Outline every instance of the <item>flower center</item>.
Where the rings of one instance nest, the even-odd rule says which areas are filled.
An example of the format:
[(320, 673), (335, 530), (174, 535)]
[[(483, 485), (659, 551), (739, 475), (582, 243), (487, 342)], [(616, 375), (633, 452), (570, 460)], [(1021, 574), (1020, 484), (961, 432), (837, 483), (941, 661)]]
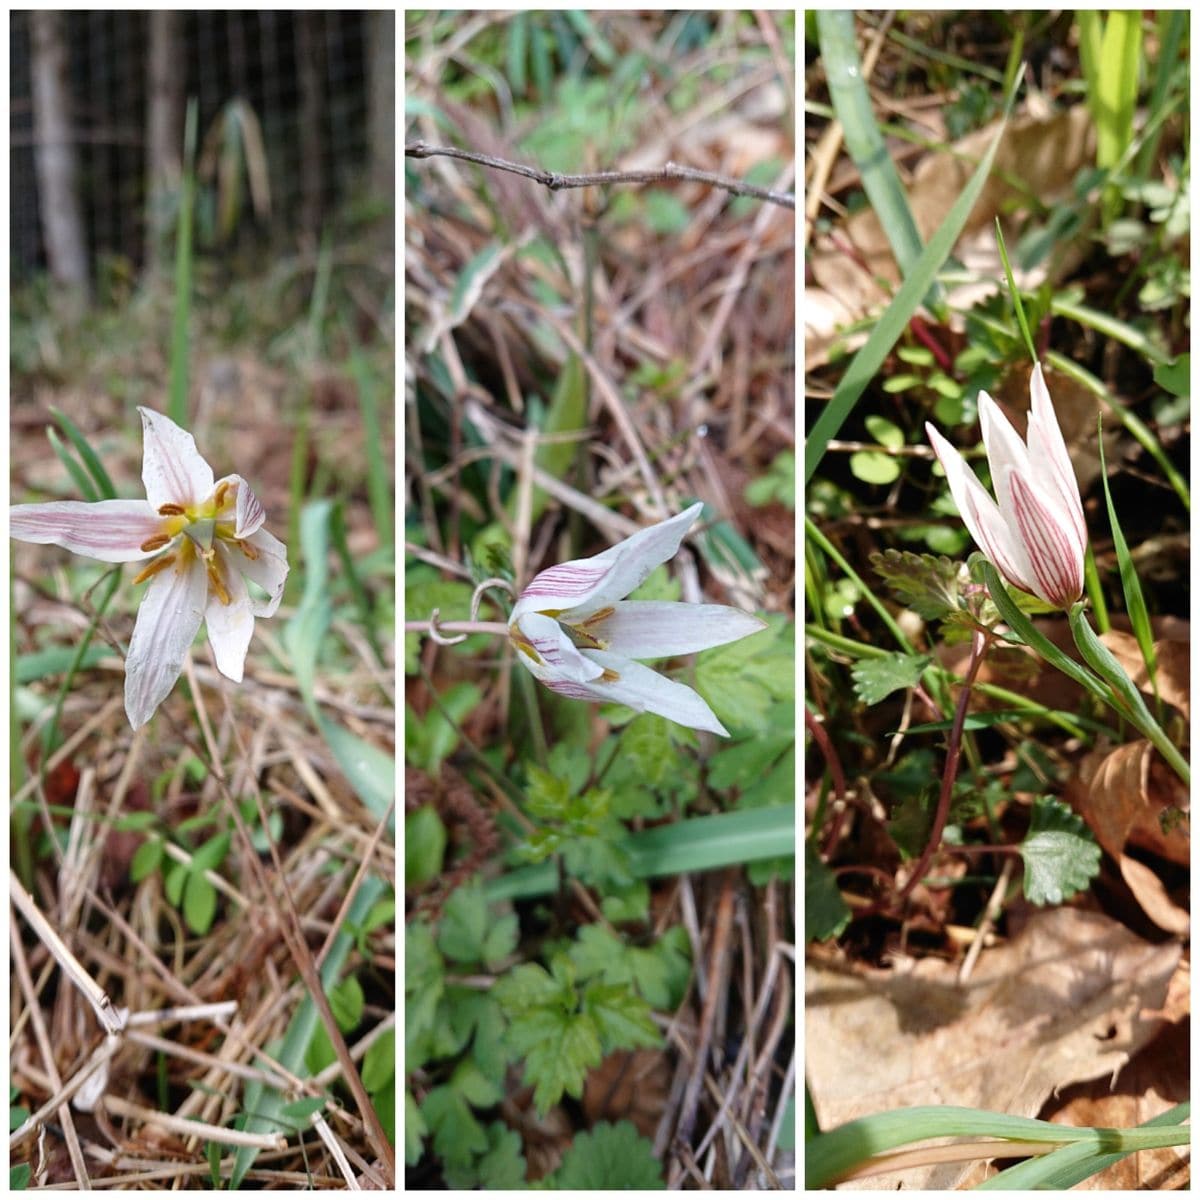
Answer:
[(257, 559), (258, 551), (246, 541), (235, 536), (234, 507), (238, 485), (223, 481), (208, 499), (198, 505), (162, 504), (157, 511), (163, 519), (160, 531), (140, 545), (143, 551), (167, 550), (153, 559), (134, 577), (133, 584), (139, 584), (173, 566), (181, 570), (190, 569), (196, 557), (203, 560), (211, 591), (224, 606), (231, 604), (231, 595), (222, 573), (222, 565), (213, 539), (237, 546), (248, 559)]

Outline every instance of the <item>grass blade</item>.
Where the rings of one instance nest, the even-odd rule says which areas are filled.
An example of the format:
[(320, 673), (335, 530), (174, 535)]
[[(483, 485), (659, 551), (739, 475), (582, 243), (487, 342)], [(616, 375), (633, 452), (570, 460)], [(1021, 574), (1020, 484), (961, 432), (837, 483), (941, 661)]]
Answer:
[(1006, 100), (1004, 121), (979, 165), (938, 231), (931, 239), (866, 342), (854, 357), (833, 395), (813, 426), (805, 445), (805, 482), (810, 481), (821, 461), (830, 440), (835, 437), (867, 385), (874, 377), (920, 305), (930, 286), (951, 252), (986, 182), (1016, 94), (1015, 87)]
[(876, 122), (871, 98), (862, 71), (855, 38), (854, 10), (817, 11), (816, 16), (821, 52), (833, 107), (842, 126), (846, 147), (861, 175), (864, 189), (891, 247), (902, 276), (907, 277), (922, 252), (921, 238), (905, 192)]

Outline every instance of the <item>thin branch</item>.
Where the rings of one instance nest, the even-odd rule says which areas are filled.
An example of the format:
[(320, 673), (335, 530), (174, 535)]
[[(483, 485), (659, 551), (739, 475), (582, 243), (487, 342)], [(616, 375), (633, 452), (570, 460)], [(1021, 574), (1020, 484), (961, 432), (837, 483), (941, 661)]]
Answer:
[(553, 191), (578, 187), (657, 183), (673, 180), (688, 180), (723, 189), (735, 195), (752, 197), (795, 210), (795, 194), (761, 187), (730, 177), (669, 162), (659, 169), (632, 171), (606, 171), (583, 174), (562, 174), (455, 147), (435, 147), (421, 140), (405, 145), (405, 157), (426, 158), (440, 155), (476, 163), (480, 165), (517, 174), (541, 183)]

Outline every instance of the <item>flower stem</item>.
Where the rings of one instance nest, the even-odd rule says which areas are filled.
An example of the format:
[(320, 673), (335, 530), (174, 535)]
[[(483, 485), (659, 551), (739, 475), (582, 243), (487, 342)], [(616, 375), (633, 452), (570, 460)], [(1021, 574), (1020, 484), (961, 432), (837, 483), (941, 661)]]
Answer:
[(990, 637), (986, 631), (977, 628), (972, 635), (971, 656), (956, 705), (949, 737), (947, 755), (937, 809), (926, 847), (897, 898), (901, 904), (910, 894), (924, 875), (934, 854), (939, 846), (949, 817), (953, 787), (961, 754), (962, 735), (973, 683), (985, 656)]
[[(455, 633), (485, 633), (497, 636), (508, 636), (509, 626), (502, 622), (470, 621), (437, 621), (437, 630)], [(430, 632), (430, 621), (427, 619), (422, 621), (405, 621), (404, 626), (405, 632)]]

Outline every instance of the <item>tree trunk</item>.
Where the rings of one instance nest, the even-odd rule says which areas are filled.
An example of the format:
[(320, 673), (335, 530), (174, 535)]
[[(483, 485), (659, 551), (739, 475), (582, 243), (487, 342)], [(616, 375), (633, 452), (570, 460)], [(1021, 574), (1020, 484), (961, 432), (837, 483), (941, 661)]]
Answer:
[(144, 272), (148, 275), (153, 273), (166, 261), (174, 219), (175, 206), (182, 180), (182, 148), (185, 96), (183, 14), (179, 9), (149, 12), (149, 42), (146, 119), (146, 164), (147, 195)]
[(367, 121), (370, 182), (374, 191), (382, 196), (393, 196), (395, 191), (395, 15), (394, 11), (372, 10), (367, 13), (368, 43), (367, 47), (368, 103)]
[(31, 34), (31, 59), (35, 166), (39, 192), (39, 209), (48, 263), (52, 278), (72, 291), (81, 308), (87, 305), (89, 289), (89, 268), (82, 208), (77, 188), (76, 148), (73, 138), (64, 13), (36, 9), (29, 14)]

